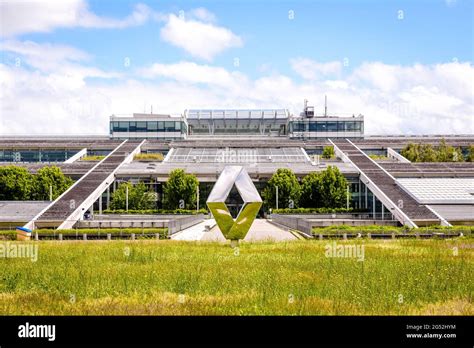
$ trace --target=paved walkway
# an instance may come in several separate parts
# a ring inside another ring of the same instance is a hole
[[[278,241],[293,240],[297,239],[294,235],[289,232],[270,223],[264,219],[256,219],[252,225],[247,235],[244,240],[249,242],[260,241]],[[182,231],[181,231],[170,238],[177,240],[187,240],[189,241],[194,240],[224,242],[226,241],[220,230],[213,219],[210,219]],[[205,226],[207,225],[214,226],[210,231],[206,231]]]
[[[171,239],[176,240],[183,240],[192,241],[201,240],[205,233],[210,233],[206,231],[206,226],[211,226],[211,227],[215,225],[215,219],[207,219],[202,222],[192,226],[177,233],[171,236]]]

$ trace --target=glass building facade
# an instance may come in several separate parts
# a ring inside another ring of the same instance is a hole
[[[81,150],[61,149],[0,149],[0,162],[63,162],[65,161],[80,151]]]
[[[329,132],[333,133],[340,132],[364,132],[364,121],[319,121],[315,121],[307,119],[302,119],[304,120],[292,121],[289,122],[289,132]]]
[[[111,138],[122,139],[144,139],[148,138],[153,139],[157,139],[172,140],[185,138],[188,132],[188,128],[185,120],[181,117],[171,117],[170,115],[138,114],[133,114],[133,117],[122,117],[112,116],[110,119],[110,134]]]
[[[268,135],[285,136],[289,112],[285,109],[205,109],[193,110],[185,110],[185,115],[189,128],[188,135]]]
[[[142,132],[179,132],[183,134],[187,133],[187,128],[184,122],[180,121],[111,121],[110,124],[110,134],[118,132],[127,132],[131,133]]]

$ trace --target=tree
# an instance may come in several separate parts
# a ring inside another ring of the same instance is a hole
[[[444,137],[440,142],[436,149],[430,144],[416,144],[410,143],[401,150],[400,154],[405,157],[409,160],[413,162],[460,162],[465,161],[460,148],[455,148],[447,144]]]
[[[0,167],[0,200],[26,200],[30,199],[31,194],[32,190],[32,176],[27,169],[22,167],[10,165],[11,166],[6,166]]]
[[[196,195],[199,182],[195,175],[185,173],[183,169],[175,169],[169,173],[169,178],[163,187],[163,191],[164,195],[163,204],[166,209],[196,209]]]
[[[301,184],[301,195],[299,203],[299,207],[316,208],[322,206],[320,190],[321,184],[321,177],[319,172],[312,172],[304,177]]]
[[[333,166],[329,166],[326,170],[319,172],[314,172],[305,176],[302,181],[302,193],[299,206],[307,208],[320,208],[318,207],[334,208],[345,207],[347,198],[347,181],[337,167]]]
[[[400,152],[400,154],[412,162],[418,162],[420,157],[420,144],[408,143]]]
[[[140,182],[135,185],[131,183],[126,182],[119,185],[117,189],[111,196],[111,201],[110,205],[113,210],[123,209],[127,209],[126,199],[127,189],[128,187],[128,209],[133,210],[141,210],[152,209],[156,208],[156,205],[153,192],[149,191],[144,182]]]
[[[293,172],[289,169],[283,168],[279,168],[275,174],[273,174],[262,193],[263,199],[266,207],[271,208],[276,208],[276,188],[278,185],[278,207],[280,208],[297,207],[301,193],[301,188],[297,178]]]
[[[336,166],[328,166],[328,168],[320,173],[319,185],[319,191],[321,202],[321,206],[331,208],[343,207],[346,205],[347,197],[347,181],[343,175]]]
[[[426,144],[421,146],[420,145],[420,149],[419,158],[414,162],[436,162],[437,158],[437,153],[431,144]]]
[[[330,159],[334,157],[335,155],[334,148],[331,146],[325,146],[323,150],[322,157],[326,159]]]
[[[467,160],[469,162],[474,162],[474,145],[470,145],[468,149]]]
[[[64,175],[60,168],[53,166],[51,167],[44,167],[39,170],[36,175],[34,175],[32,184],[33,188],[31,198],[35,200],[50,200],[50,187],[52,187],[52,196],[53,200],[55,199],[71,186],[73,183],[72,179]]]

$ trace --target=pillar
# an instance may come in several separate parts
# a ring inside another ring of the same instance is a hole
[[[103,214],[102,213],[102,193],[99,197],[99,215]]]
[[[376,199],[374,193],[373,196],[373,203],[372,201],[373,207],[373,219],[375,219],[376,209]]]
[[[367,184],[364,184],[365,188],[365,207],[367,210],[368,206],[368,195],[367,188]]]

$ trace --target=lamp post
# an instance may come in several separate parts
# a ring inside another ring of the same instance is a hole
[[[276,186],[276,209],[278,209],[278,200],[279,190],[278,186]]]
[[[346,190],[346,207],[348,211],[349,208],[349,185],[347,185]]]
[[[199,185],[197,185],[196,190],[196,194],[197,198],[195,199],[197,199],[196,204],[196,210],[199,211]]]
[[[128,190],[129,192],[128,188],[128,184],[126,187],[126,211],[128,211]]]

